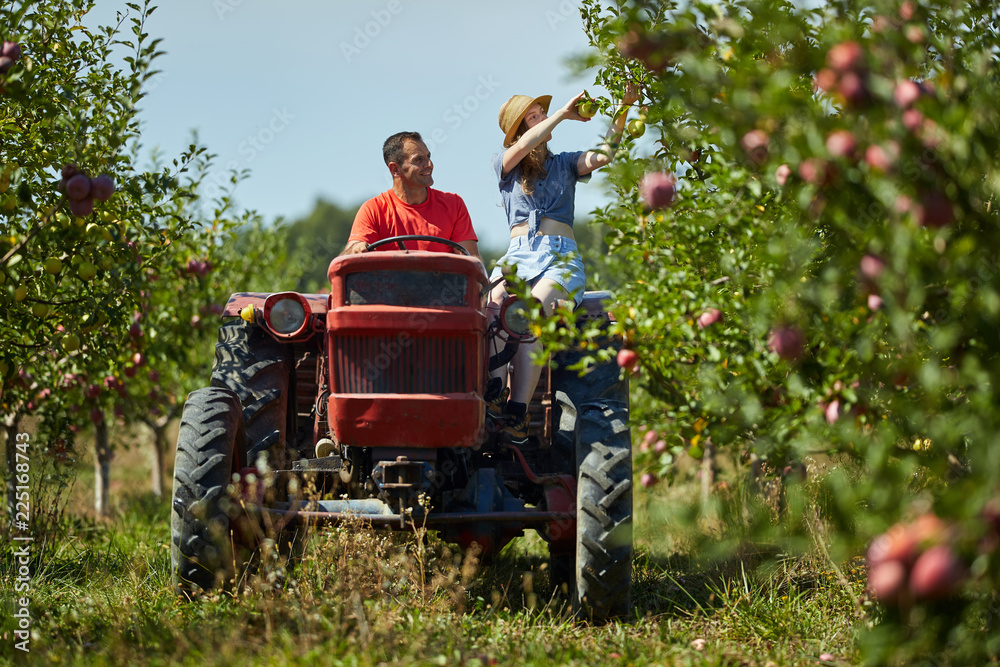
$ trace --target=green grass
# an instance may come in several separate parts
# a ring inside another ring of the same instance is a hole
[[[24,658],[31,664],[356,665],[401,664],[452,665],[518,664],[523,665],[817,665],[819,654],[832,653],[841,665],[857,663],[856,638],[863,572],[845,565],[841,579],[819,555],[788,557],[749,550],[721,561],[698,555],[689,528],[670,533],[667,509],[684,489],[638,490],[632,619],[599,627],[574,621],[548,583],[544,543],[532,533],[512,544],[494,563],[476,569],[452,547],[431,539],[422,550],[410,534],[391,534],[347,526],[314,531],[300,563],[286,573],[279,563],[261,568],[239,595],[216,593],[191,601],[178,599],[169,589],[169,501],[144,493],[135,452],[124,452],[115,467],[131,464],[130,482],[119,487],[112,520],[99,520],[82,511],[70,516],[52,554],[34,566],[30,597],[34,632],[29,656],[14,655],[10,613],[0,620],[0,661]],[[12,609],[13,564],[6,553],[0,563],[3,606]],[[73,496],[90,497],[79,482]]]

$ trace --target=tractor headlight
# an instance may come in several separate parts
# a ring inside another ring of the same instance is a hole
[[[269,329],[276,334],[283,337],[293,337],[303,333],[306,327],[311,311],[304,297],[294,292],[283,293],[270,295],[266,300],[264,306],[264,317]]]
[[[501,325],[506,333],[516,338],[525,339],[532,337],[530,327],[532,304],[514,295],[506,299],[501,306],[500,315]]]

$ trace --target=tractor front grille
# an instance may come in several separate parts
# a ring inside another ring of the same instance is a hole
[[[437,394],[470,392],[475,390],[474,364],[475,346],[470,336],[420,336],[337,334],[331,337],[330,354],[331,368],[334,381],[333,393],[342,394],[390,393],[401,394]]]

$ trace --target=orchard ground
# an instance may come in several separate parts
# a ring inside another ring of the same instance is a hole
[[[306,660],[312,664],[698,664],[801,665],[857,663],[854,639],[869,610],[864,601],[864,568],[860,561],[833,565],[818,551],[796,557],[784,556],[765,545],[745,543],[722,560],[707,556],[729,536],[723,526],[694,528],[684,517],[702,493],[694,460],[681,462],[674,485],[636,486],[633,618],[599,627],[572,620],[547,582],[545,544],[531,531],[508,547],[497,561],[480,567],[432,537],[422,548],[412,534],[386,534],[358,526],[330,527],[312,532],[301,561],[285,574],[280,564],[262,567],[240,595],[215,594],[192,601],[179,600],[169,588],[169,499],[149,494],[150,458],[144,430],[126,434],[123,429],[112,466],[110,518],[101,519],[91,511],[94,477],[87,436],[77,441],[77,479],[69,494],[68,511],[53,556],[33,566],[31,606],[36,632],[29,662],[196,662],[206,665],[232,664],[235,654],[263,663]],[[12,655],[14,643],[5,637],[0,655]],[[720,480],[734,472],[721,465]]]

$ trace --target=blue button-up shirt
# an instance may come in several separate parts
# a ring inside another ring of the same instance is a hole
[[[547,217],[572,226],[574,219],[575,186],[577,182],[590,180],[590,173],[582,177],[578,174],[577,163],[582,151],[555,154],[549,153],[545,163],[546,177],[535,182],[533,194],[525,194],[520,181],[522,171],[519,164],[506,174],[502,174],[503,152],[495,156],[494,165],[505,210],[507,214],[509,228],[524,222],[529,222],[528,236],[532,237],[538,233],[538,226],[541,219]]]

